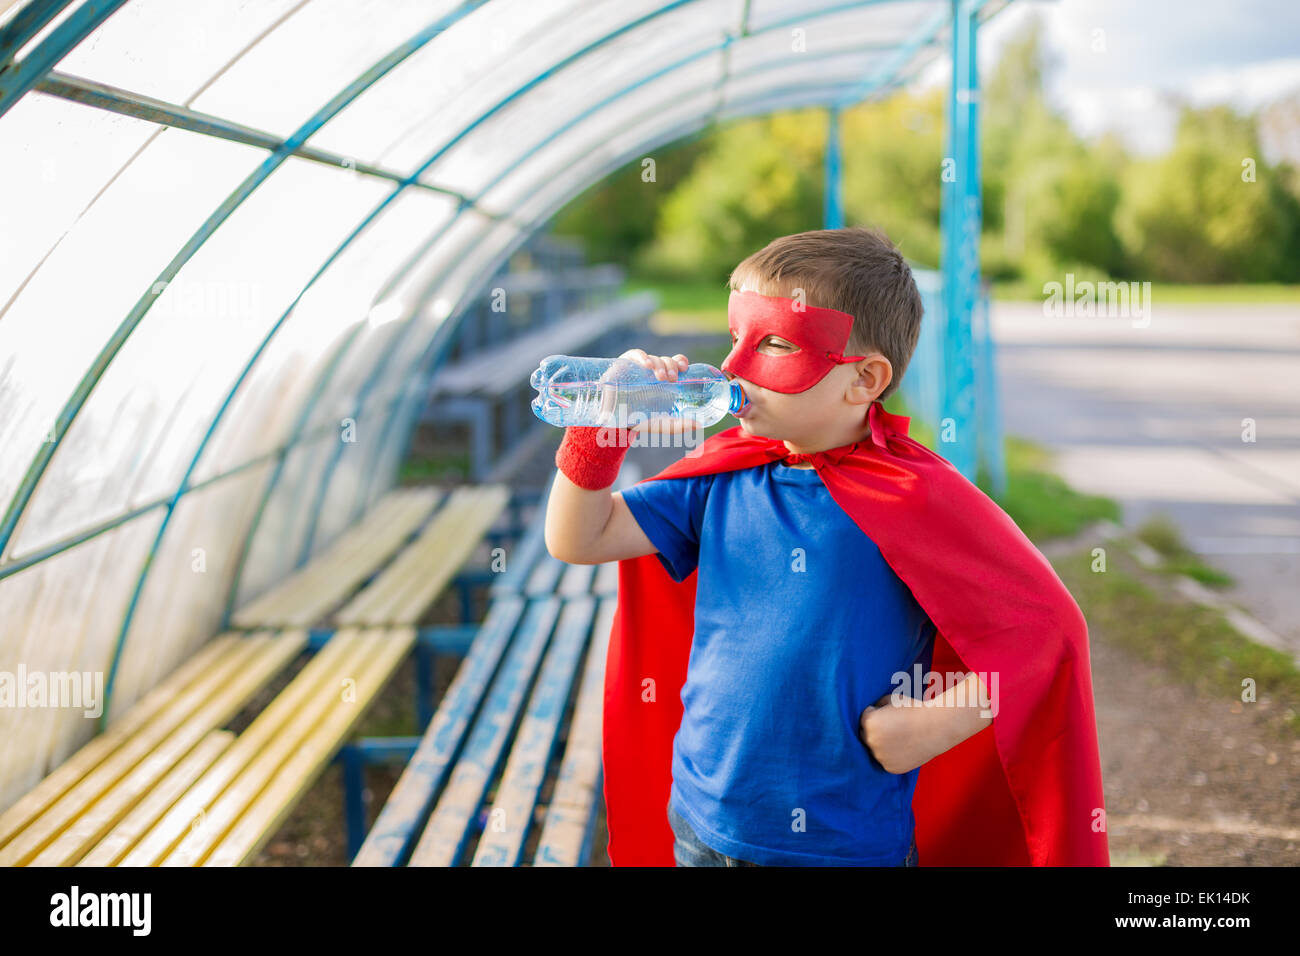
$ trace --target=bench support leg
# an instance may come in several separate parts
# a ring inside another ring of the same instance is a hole
[[[417,643],[415,650],[416,676],[416,700],[417,732],[422,733],[433,717],[433,649],[425,643]]]
[[[421,415],[421,422],[438,423],[457,421],[468,423],[470,433],[470,474],[466,477],[473,482],[481,482],[490,469],[493,443],[493,426],[491,408],[485,399],[473,396],[439,397]]]
[[[347,841],[347,857],[350,862],[361,848],[366,835],[365,808],[365,785],[364,760],[361,749],[350,743],[342,747],[340,753],[343,774]]]

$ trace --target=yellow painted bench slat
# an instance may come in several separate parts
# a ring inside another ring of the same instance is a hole
[[[235,653],[224,657],[186,689],[165,709],[69,790],[0,851],[0,865],[24,865],[53,841],[73,820],[114,786],[177,729],[187,727],[213,696],[225,693],[228,704],[236,703],[229,693],[230,685],[242,671],[255,665],[273,645],[274,637],[256,635],[241,639]],[[227,718],[220,710],[215,721],[200,729],[204,733]],[[248,691],[249,696],[258,688],[252,687]]]
[[[100,734],[93,738],[0,816],[0,847],[6,846],[13,837],[31,823],[146,724],[178,698],[195,680],[220,664],[222,658],[235,652],[243,645],[244,638],[232,632],[212,639]]]
[[[413,624],[442,591],[469,557],[509,501],[509,489],[502,485],[462,486],[454,489],[446,503],[421,534],[379,576],[334,615],[339,624]]]
[[[100,867],[115,866],[155,821],[160,818],[236,739],[236,734],[227,730],[214,730],[209,733],[120,823],[76,865]]]
[[[399,489],[390,493],[352,528],[344,532],[323,552],[302,568],[239,610],[231,619],[236,626],[250,628],[270,625],[307,626],[319,619],[393,555],[416,528],[427,519],[442,496],[442,491],[435,487]]]
[[[503,486],[466,488],[468,501],[455,534],[441,541],[428,537],[424,539],[426,559],[419,563],[413,555],[408,563],[409,572],[387,616],[390,623],[413,625],[438,596],[451,578],[470,557],[488,530],[506,506],[510,492]],[[429,572],[437,561],[438,574]]]
[[[415,628],[396,628],[378,632],[368,646],[366,659],[356,674],[355,701],[334,706],[324,720],[313,724],[309,734],[292,752],[291,757],[239,818],[235,826],[201,863],[206,866],[232,866],[244,864],[252,860],[287,817],[300,796],[316,779],[415,643]]]
[[[223,754],[166,814],[144,834],[121,861],[124,866],[157,866],[197,824],[206,823],[212,806],[222,794],[284,729],[310,698],[323,696],[341,661],[356,649],[361,639],[360,632],[340,631],[328,641]]]
[[[223,682],[163,740],[119,779],[33,860],[34,865],[62,866],[74,864],[83,856],[201,741],[208,731],[221,725],[238,713],[253,696],[287,666],[307,645],[307,633],[298,631],[261,639],[267,642]]]

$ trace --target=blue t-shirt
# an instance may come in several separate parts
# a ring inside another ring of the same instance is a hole
[[[723,854],[764,865],[899,865],[907,856],[915,824],[911,803],[919,768],[897,775],[880,766],[858,735],[859,716],[866,707],[895,689],[895,672],[930,669],[934,625],[873,543],[832,498],[817,472],[774,462],[751,468],[692,477],[646,480],[620,492],[672,579],[682,581],[698,568],[694,634],[682,696],[683,717],[673,743],[671,804],[708,846]],[[918,697],[921,688],[903,688]]]

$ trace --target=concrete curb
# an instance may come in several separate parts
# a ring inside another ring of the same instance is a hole
[[[1175,590],[1189,600],[1220,612],[1231,627],[1245,638],[1289,656],[1296,666],[1300,668],[1300,657],[1284,639],[1255,617],[1187,575],[1178,574],[1172,576]],[[1124,528],[1108,519],[1092,525],[1088,532],[1098,534],[1107,541],[1116,541],[1122,544],[1142,566],[1156,571],[1164,564],[1161,555],[1142,541],[1129,537]]]

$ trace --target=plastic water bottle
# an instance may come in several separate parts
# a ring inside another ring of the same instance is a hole
[[[653,371],[627,358],[602,358],[549,355],[530,376],[530,385],[539,391],[531,406],[536,417],[555,426],[612,426],[631,428],[641,421],[662,416],[691,420],[706,428],[728,414],[743,414],[749,403],[740,383],[728,380],[720,370],[705,363],[694,363],[679,372],[677,381],[659,380]]]

